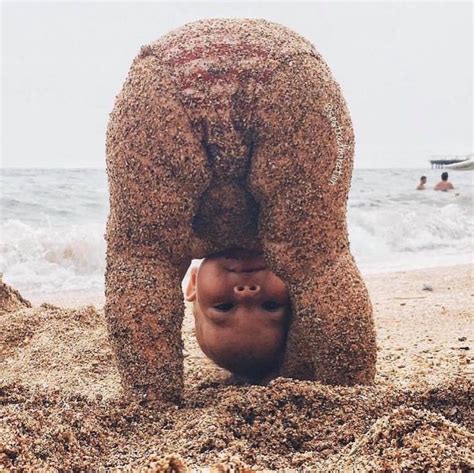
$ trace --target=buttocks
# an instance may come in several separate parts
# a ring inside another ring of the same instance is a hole
[[[153,53],[158,56],[172,77],[193,129],[200,139],[214,176],[218,178],[243,180],[248,172],[253,148],[258,137],[257,108],[259,94],[263,93],[265,84],[269,81],[280,64],[294,54],[314,50],[309,42],[285,27],[263,20],[217,20],[205,20],[204,30],[200,21],[193,22],[165,36],[151,46]]]

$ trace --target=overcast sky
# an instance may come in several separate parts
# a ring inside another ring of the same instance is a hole
[[[473,150],[472,84],[472,4],[448,2],[427,3],[387,2],[358,3],[282,2],[176,2],[169,3],[94,3],[42,3],[3,2],[2,10],[2,167],[105,167],[105,131],[109,113],[133,59],[140,47],[187,22],[202,18],[223,17],[265,18],[288,26],[312,41],[328,63],[348,102],[356,134],[356,167],[424,167],[433,153],[467,153]]]

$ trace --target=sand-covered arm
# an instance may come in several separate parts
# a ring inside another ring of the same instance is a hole
[[[129,252],[117,253],[112,251],[108,253],[107,269],[106,312],[109,331],[115,348],[124,386],[127,391],[145,401],[170,401],[179,402],[183,385],[183,372],[181,328],[184,309],[180,287],[182,276],[175,266],[157,256]]]

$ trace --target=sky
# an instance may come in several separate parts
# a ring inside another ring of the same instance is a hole
[[[105,132],[109,115],[131,63],[141,46],[188,22],[203,18],[229,17],[236,18],[263,18],[286,25],[311,41],[326,60],[342,90],[350,110],[356,137],[355,166],[359,168],[426,167],[431,154],[473,152],[473,85],[472,4],[451,2],[224,2],[215,2],[33,2],[3,2],[1,6],[1,167],[105,168]]]

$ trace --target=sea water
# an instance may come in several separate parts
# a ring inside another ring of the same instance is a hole
[[[108,210],[108,190],[105,170],[92,169],[5,169],[1,171],[0,194],[0,270],[5,281],[21,291],[26,297],[30,294],[74,290],[102,290],[104,285],[105,249],[104,233]],[[473,262],[474,194],[474,172],[450,172],[450,179],[456,190],[449,192],[436,192],[431,189],[439,179],[442,170],[398,169],[355,169],[348,204],[348,222],[351,250],[362,273],[369,273],[411,269]],[[415,191],[421,174],[428,177],[427,191]]]

